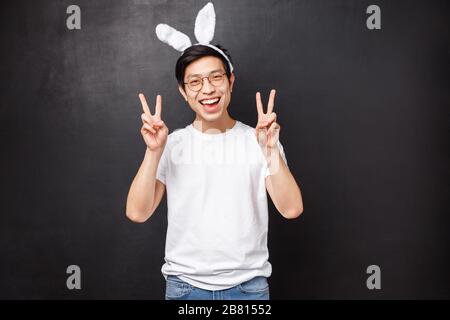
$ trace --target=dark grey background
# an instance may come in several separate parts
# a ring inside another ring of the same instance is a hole
[[[449,200],[449,44],[448,1],[259,1],[214,1],[217,17],[215,40],[227,48],[235,61],[236,82],[230,109],[232,116],[249,125],[256,125],[255,91],[261,90],[265,100],[271,87],[278,90],[275,108],[282,129],[281,136],[290,168],[302,188],[305,212],[297,221],[283,220],[270,201],[269,251],[274,273],[270,279],[272,299],[331,298],[450,298]],[[1,5],[1,85],[0,128],[1,136],[0,298],[121,298],[164,299],[164,281],[160,271],[164,255],[166,220],[166,197],[152,218],[144,224],[134,224],[125,218],[125,202],[129,186],[143,158],[145,147],[139,132],[141,108],[137,94],[143,90],[152,104],[157,93],[163,96],[163,117],[171,132],[190,123],[194,115],[177,91],[173,68],[179,53],[155,38],[154,27],[164,21],[194,38],[193,29],[196,13],[207,1],[85,1],[71,1],[16,1]],[[366,7],[372,3],[382,7],[382,31],[371,31],[366,28]],[[382,267],[382,290],[372,292],[366,288],[366,268],[373,263]],[[66,266],[75,264],[82,268],[82,291],[66,290]],[[66,28],[66,7],[72,3],[81,6],[82,30],[70,31]]]

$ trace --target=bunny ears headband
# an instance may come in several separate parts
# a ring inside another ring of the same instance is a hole
[[[198,12],[195,23],[195,28],[194,33],[198,43],[193,45],[205,45],[219,52],[227,61],[231,72],[233,72],[233,67],[229,59],[223,51],[210,43],[213,39],[215,28],[215,22],[216,18],[213,4],[209,2]],[[158,24],[156,27],[156,32],[158,39],[172,47],[183,54],[186,49],[192,46],[190,38],[185,34],[166,24]]]

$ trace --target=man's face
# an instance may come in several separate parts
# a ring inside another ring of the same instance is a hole
[[[204,78],[214,72],[226,73],[222,62],[219,58],[212,56],[206,56],[208,57],[203,57],[189,64],[185,71],[184,82],[187,83],[193,77],[202,77],[203,87],[197,92],[191,90],[187,84],[185,85],[185,89],[179,87],[180,92],[187,101],[194,112],[202,119],[208,121],[215,121],[219,119],[225,114],[231,99],[231,93],[234,81],[234,74],[231,74],[230,80],[224,73],[222,85],[215,86],[209,82],[208,78]],[[218,103],[208,104],[215,101],[218,97]]]

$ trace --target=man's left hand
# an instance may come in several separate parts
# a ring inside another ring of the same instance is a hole
[[[272,88],[270,95],[267,107],[267,113],[264,113],[260,92],[256,92],[256,102],[258,117],[258,121],[255,129],[255,133],[259,144],[265,156],[269,158],[273,151],[274,152],[278,150],[277,143],[279,139],[280,125],[276,121],[276,114],[273,110],[276,91]]]

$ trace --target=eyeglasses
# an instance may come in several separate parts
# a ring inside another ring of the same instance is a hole
[[[208,78],[209,83],[214,86],[217,87],[223,84],[224,74],[225,76],[226,72],[213,72],[207,76],[203,77],[195,76],[189,79],[189,80],[190,81],[183,83],[188,85],[189,89],[195,92],[196,92],[200,91],[203,86],[203,80],[204,78]]]

